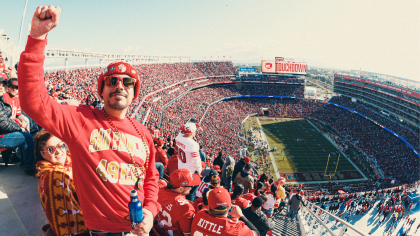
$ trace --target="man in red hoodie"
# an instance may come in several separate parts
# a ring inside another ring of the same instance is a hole
[[[103,110],[82,106],[61,105],[49,97],[44,81],[43,63],[45,58],[44,51],[47,42],[46,37],[48,32],[58,25],[61,9],[52,5],[37,8],[32,19],[31,30],[25,50],[21,55],[18,70],[21,108],[36,122],[52,134],[65,142],[68,146],[72,155],[74,182],[82,210],[84,214],[85,224],[90,231],[91,235],[105,235],[109,233],[117,233],[123,235],[130,231],[138,235],[148,235],[153,225],[153,220],[161,206],[156,200],[158,196],[158,173],[155,166],[155,151],[152,138],[146,127],[126,115],[130,103],[138,97],[141,83],[137,72],[130,64],[122,62],[111,63],[99,76],[97,89],[99,97],[105,101]],[[128,204],[130,200],[130,191],[133,189],[137,190],[139,200],[143,203],[144,220],[132,229],[130,221],[126,218],[129,214]]]
[[[160,230],[163,230],[166,234],[176,236],[190,235],[191,229],[192,218],[195,212],[192,202],[186,199],[185,195],[188,195],[193,186],[196,186],[200,184],[201,180],[199,176],[195,174],[191,174],[188,169],[179,169],[171,173],[170,178],[170,182],[167,187],[160,188],[159,193],[158,202],[162,207],[157,217]]]

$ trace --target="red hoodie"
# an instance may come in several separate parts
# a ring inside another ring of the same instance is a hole
[[[179,194],[170,190],[165,187],[159,189],[158,202],[162,207],[159,212],[157,217],[159,226],[165,229],[166,232],[171,231],[168,235],[179,236],[184,236],[183,232],[187,233],[191,233],[191,228],[192,218],[195,212],[192,202],[186,199],[185,195]]]
[[[20,100],[22,109],[38,124],[67,144],[72,155],[74,182],[77,194],[84,216],[86,228],[111,232],[125,232],[131,230],[131,223],[123,218],[129,214],[128,204],[130,200],[130,191],[134,188],[135,180],[130,167],[133,163],[127,151],[126,145],[138,166],[142,167],[145,163],[145,159],[150,158],[144,185],[141,189],[137,190],[139,199],[143,204],[144,208],[150,210],[155,217],[160,207],[156,200],[158,195],[158,174],[155,164],[155,151],[153,142],[150,134],[144,126],[138,122],[132,120],[142,135],[140,138],[128,119],[118,119],[110,116],[112,121],[121,133],[112,132],[110,126],[101,110],[89,108],[85,106],[79,107],[59,104],[49,97],[44,81],[43,61],[45,57],[43,53],[47,40],[37,39],[29,36],[25,50],[21,55],[18,71],[19,79]]]

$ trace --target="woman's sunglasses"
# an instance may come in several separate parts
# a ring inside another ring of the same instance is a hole
[[[105,84],[108,86],[113,87],[117,85],[118,81],[121,81],[124,87],[128,88],[132,88],[135,86],[136,80],[136,79],[128,77],[108,76],[110,77],[105,77]]]
[[[63,151],[67,150],[66,149],[66,144],[64,143],[60,143],[55,146],[51,146],[47,147],[47,151],[41,151],[43,152],[47,152],[51,155],[55,154],[57,149],[59,149]]]

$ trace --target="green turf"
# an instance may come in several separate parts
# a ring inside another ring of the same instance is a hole
[[[335,171],[338,155],[338,149],[332,144],[308,122],[300,122],[292,121],[288,121],[260,121],[269,144],[270,148],[277,147],[277,151],[272,152],[276,162],[276,164],[280,172],[304,172],[325,171],[328,160],[328,154],[333,152],[337,155],[331,155],[328,166],[327,173],[330,173]],[[354,166],[341,154],[338,164],[337,171],[352,170],[356,170]],[[295,141],[293,137],[303,138],[306,142],[300,143]]]

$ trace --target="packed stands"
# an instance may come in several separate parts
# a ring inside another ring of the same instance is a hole
[[[380,124],[384,126],[393,131],[405,139],[414,148],[418,151],[420,151],[420,129],[416,128],[410,128],[401,124],[402,123],[390,118],[378,112],[375,112],[377,109],[368,105],[369,104],[364,104],[360,102],[352,102],[350,97],[342,96],[334,96],[329,102],[335,103],[354,110],[376,121]]]
[[[216,76],[236,74],[232,64],[224,62],[197,62],[193,63],[153,64],[136,66],[143,80],[140,98],[131,105],[129,113],[132,114],[145,96],[155,91],[169,87],[145,101],[139,111],[144,115],[146,110],[150,108],[150,114],[147,120],[147,125],[159,126],[162,107],[181,95],[189,92],[163,110],[161,132],[165,138],[174,137],[177,133],[177,129],[189,118],[201,119],[207,109],[207,113],[202,125],[209,128],[202,134],[198,134],[197,140],[202,140],[208,148],[208,152],[215,154],[222,149],[233,154],[238,158],[238,145],[242,142],[237,135],[241,130],[240,122],[250,114],[260,113],[260,107],[268,107],[272,116],[310,117],[318,120],[333,128],[342,135],[343,140],[349,141],[361,148],[366,154],[374,158],[387,176],[395,178],[401,182],[411,182],[417,178],[416,174],[398,175],[398,167],[403,168],[409,173],[416,173],[418,169],[418,160],[406,146],[400,141],[395,142],[395,137],[368,121],[337,107],[313,100],[253,98],[225,101],[209,108],[208,105],[222,98],[245,95],[294,96],[303,96],[303,86],[268,84],[240,84],[217,85],[194,89],[203,86],[219,82],[230,82],[229,77],[206,78],[206,76]],[[89,105],[95,105],[99,99],[96,93],[96,81],[101,69],[78,69],[71,71],[61,71],[46,73],[45,77],[47,86],[52,96],[61,99],[73,98],[84,102]],[[353,103],[350,99],[343,97],[334,97],[331,101],[357,111],[375,120],[403,137],[414,147],[419,147],[419,134],[373,111],[360,103]],[[173,86],[175,83],[194,78],[203,78]],[[395,159],[401,160],[395,163]]]
[[[295,76],[282,76],[266,75],[257,74],[253,75],[242,75],[235,78],[235,80],[240,81],[252,81],[269,82],[273,82],[292,83],[305,83],[305,81],[303,78],[299,78]]]
[[[129,114],[134,114],[139,106],[140,118],[147,118],[146,125],[160,126],[163,139],[173,139],[179,131],[179,127],[185,123],[189,118],[202,119],[203,132],[198,132],[196,138],[199,144],[204,145],[208,156],[215,156],[220,152],[233,156],[237,161],[240,157],[239,147],[243,145],[246,141],[240,137],[239,133],[243,132],[242,123],[246,117],[252,114],[261,114],[261,107],[268,108],[271,116],[312,118],[332,128],[344,143],[351,143],[361,148],[367,155],[376,160],[379,166],[387,177],[396,178],[396,184],[411,184],[418,180],[419,166],[419,158],[398,139],[370,121],[362,118],[343,109],[319,100],[303,99],[255,98],[245,98],[225,100],[211,106],[209,105],[223,98],[247,95],[282,96],[303,97],[304,87],[299,85],[243,83],[232,83],[230,75],[235,75],[235,70],[231,62],[194,62],[196,63],[152,64],[135,66],[143,80],[140,96],[130,107]],[[45,82],[50,95],[58,100],[75,99],[83,102],[89,105],[96,106],[100,100],[97,94],[97,79],[102,70],[98,69],[78,69],[71,71],[58,71],[45,74]],[[331,102],[353,109],[375,120],[403,137],[414,147],[419,148],[419,132],[401,125],[397,122],[379,114],[362,103],[353,103],[348,97],[332,97]],[[344,186],[337,184],[305,188],[305,194],[308,200],[315,202],[323,198],[332,201],[341,199],[337,192]],[[346,192],[350,197],[355,196],[361,192],[375,190],[379,188],[373,180],[365,182],[347,185]],[[282,82],[299,83],[304,81],[297,78],[287,78]],[[388,188],[392,186],[386,182],[382,182],[380,188]],[[142,102],[148,95],[162,89],[164,89]],[[293,191],[293,187],[285,185],[287,193]],[[163,110],[161,127],[160,119],[163,106],[170,104]],[[149,110],[149,117],[144,117],[145,110]],[[197,79],[183,83],[179,82],[190,79]]]

